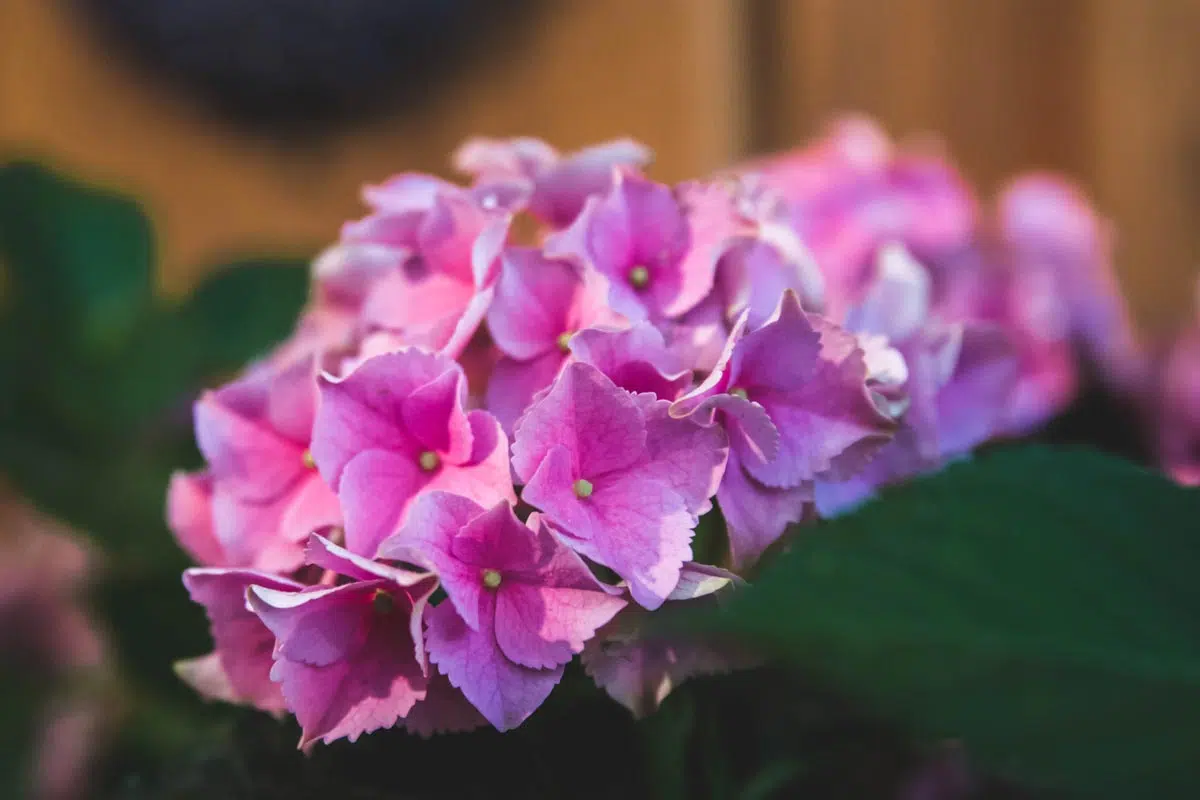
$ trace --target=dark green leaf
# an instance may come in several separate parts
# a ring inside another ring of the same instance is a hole
[[[1195,574],[1200,558],[1200,491],[1178,488],[1156,474],[1096,453],[1025,448],[998,452],[892,491],[854,515],[801,533],[795,545],[710,624],[747,636],[927,738],[961,738],[979,764],[1034,785],[1094,797],[1196,797],[1200,795],[1200,586]]]
[[[291,332],[307,296],[309,276],[306,261],[280,258],[237,262],[218,269],[177,311],[194,343],[202,371],[208,374],[233,371],[242,367],[249,361],[264,354]]]
[[[57,339],[78,347],[80,353],[110,354],[123,344],[144,309],[148,307],[153,297],[154,243],[150,223],[134,201],[116,194],[75,183],[30,163],[16,163],[0,168],[0,250],[8,270],[9,307],[33,340]]]

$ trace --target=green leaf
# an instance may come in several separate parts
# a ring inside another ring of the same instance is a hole
[[[0,167],[0,251],[6,264],[10,307],[34,342],[40,336],[65,341],[82,353],[110,354],[124,343],[144,309],[153,301],[154,245],[152,227],[136,202],[125,197],[70,181],[34,164],[21,162]]]
[[[262,258],[232,263],[219,268],[177,310],[180,320],[194,340],[202,371],[209,374],[239,370],[246,362],[263,355],[292,331],[307,297],[309,281],[307,261],[296,258]]]
[[[1195,577],[1200,558],[1200,492],[1177,487],[1156,474],[1096,453],[1030,447],[996,452],[895,490],[851,516],[800,533],[791,549],[706,624],[743,635],[924,738],[960,738],[979,764],[1030,785],[1090,797],[1198,797],[1200,789],[1200,581]]]

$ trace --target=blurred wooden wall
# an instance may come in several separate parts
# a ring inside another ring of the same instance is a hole
[[[988,192],[1016,170],[1043,167],[1072,172],[1119,225],[1121,278],[1144,325],[1161,330],[1190,310],[1192,281],[1200,256],[1200,0],[659,0],[553,1],[523,48],[446,92],[436,107],[302,151],[282,149],[226,130],[116,61],[53,0],[0,0],[0,155],[19,151],[46,157],[69,171],[136,191],[154,212],[164,254],[163,285],[170,291],[184,290],[217,255],[250,249],[313,248],[334,236],[340,220],[359,214],[357,186],[402,169],[445,171],[448,152],[467,134],[536,134],[566,148],[617,135],[637,135],[658,151],[657,176],[671,180],[703,172],[753,152],[786,147],[816,132],[827,115],[844,109],[871,112],[898,136],[937,130],[967,174]]]

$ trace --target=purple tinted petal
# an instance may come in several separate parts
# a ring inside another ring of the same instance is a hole
[[[528,361],[519,361],[505,357],[496,363],[489,380],[486,393],[486,407],[501,423],[505,431],[511,435],[516,422],[526,411],[538,393],[550,386],[566,361],[566,355],[556,348]]]
[[[789,525],[800,522],[804,517],[805,507],[812,501],[813,493],[811,483],[792,488],[776,489],[765,486],[746,473],[737,457],[732,456],[717,494],[717,499],[726,523],[730,543],[731,559],[735,568],[742,569],[752,566],[769,546],[779,539]]]
[[[515,426],[512,466],[519,479],[529,480],[551,448],[557,446],[566,448],[578,478],[591,478],[630,465],[644,449],[646,433],[643,418],[632,397],[615,385],[598,370],[590,365],[575,363],[565,367],[548,393],[535,402]]]
[[[426,617],[426,642],[430,659],[449,680],[483,715],[493,726],[502,731],[517,727],[541,705],[562,677],[563,669],[531,669],[515,664],[505,657],[497,645],[491,627],[476,631],[467,626],[451,604],[443,603],[428,610]]]
[[[325,666],[351,657],[365,640],[373,612],[371,601],[375,590],[385,585],[381,580],[348,584],[326,589],[311,588],[300,592],[283,592],[260,586],[251,586],[247,598],[249,607],[275,636],[277,657],[314,666]]]
[[[496,296],[488,315],[488,327],[497,346],[509,357],[526,361],[558,348],[557,337],[571,330],[571,313],[578,294],[584,291],[585,285],[578,269],[565,261],[546,258],[535,248],[510,248],[503,254],[500,278],[496,287]]]
[[[600,626],[606,623],[626,605],[626,601],[598,589],[563,588],[511,581],[502,583],[496,594],[496,640],[502,652],[511,661],[531,668],[548,668],[565,664],[579,651]]]
[[[249,419],[222,404],[215,393],[207,393],[195,405],[195,430],[197,443],[214,477],[221,480],[227,490],[246,500],[264,502],[276,498],[304,471],[303,446],[281,435],[267,426],[264,420]]]
[[[592,328],[581,330],[571,338],[569,345],[572,355],[580,362],[595,366],[621,388],[634,393],[648,392],[671,401],[691,382],[690,370],[685,370],[674,354],[669,351],[661,333],[648,323],[643,322],[623,330]]]
[[[249,703],[261,709],[271,711],[282,710],[284,704],[278,688],[269,679],[275,637],[246,606],[246,593],[249,585],[260,585],[283,591],[297,591],[302,588],[300,584],[264,573],[246,570],[192,569],[184,572],[183,582],[193,600],[204,607],[208,617],[222,672],[237,701]]]

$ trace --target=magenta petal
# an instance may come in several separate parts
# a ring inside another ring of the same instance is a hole
[[[365,361],[346,377],[336,381],[324,376],[320,381],[321,401],[315,424],[311,452],[321,474],[333,489],[340,492],[342,472],[353,457],[366,450],[380,450],[418,454],[421,448],[403,423],[403,404],[406,398],[447,371],[459,369],[450,359],[413,349],[375,356]]]
[[[397,613],[392,620],[372,626],[368,636],[352,660],[336,662],[326,667],[315,667],[285,660],[277,661],[272,670],[272,678],[281,683],[283,693],[303,730],[302,745],[320,739],[327,743],[343,737],[355,741],[360,734],[394,726],[424,697],[427,679],[412,653],[411,640],[403,614]]]
[[[487,507],[501,501],[516,502],[508,457],[508,442],[497,420],[485,411],[475,410],[467,414],[474,438],[474,446],[468,461],[460,465],[445,464],[432,474],[424,491],[446,491],[467,497]]]
[[[214,393],[208,393],[197,402],[195,408],[195,430],[197,443],[214,477],[220,479],[226,488],[241,498],[260,502],[272,500],[303,472],[303,446],[284,437],[267,427],[265,422],[249,419],[222,404]]]
[[[537,401],[516,424],[512,466],[519,478],[529,481],[550,448],[559,445],[567,448],[580,479],[629,466],[644,448],[646,434],[644,421],[632,397],[615,385],[598,370],[590,365],[575,363],[565,367],[549,392]]]
[[[305,553],[307,563],[318,566],[344,576],[360,581],[386,580],[401,587],[412,587],[432,578],[428,572],[414,572],[407,569],[391,566],[372,559],[361,556],[334,544],[320,535],[315,534],[309,537]]]
[[[283,592],[260,586],[251,587],[248,597],[249,606],[275,636],[277,641],[277,657],[314,666],[325,666],[347,658],[360,647],[366,635],[368,626],[367,605],[374,590],[385,584],[377,581],[355,583],[324,589],[313,588],[298,592]]]
[[[404,399],[401,408],[404,424],[410,434],[414,435],[424,449],[438,452],[446,462],[457,464],[467,460],[471,453],[473,437],[463,404],[466,387],[465,379],[460,368],[448,370]]]
[[[178,543],[198,563],[208,566],[223,565],[226,561],[224,551],[214,532],[212,508],[213,488],[211,475],[206,472],[192,473],[176,473],[172,475],[167,494],[167,514],[168,524]]]
[[[790,524],[797,523],[803,519],[806,506],[813,500],[812,484],[803,484],[797,487],[778,489],[765,486],[746,473],[737,457],[732,455],[717,494],[717,500],[726,523],[729,538],[732,563],[736,569],[744,569],[754,564],[766,549],[778,539]]]
[[[639,394],[635,399],[644,413],[647,433],[646,444],[646,465],[636,469],[638,474],[649,475],[674,489],[685,501],[690,512],[698,516],[707,511],[725,470],[728,451],[728,439],[724,431],[714,426],[703,426],[690,419],[672,419],[669,414],[670,402]]]
[[[528,361],[519,361],[503,356],[494,366],[486,391],[486,407],[500,422],[506,433],[512,433],[516,422],[527,410],[538,393],[550,386],[566,361],[566,356],[556,348]]]
[[[584,291],[585,285],[578,269],[564,261],[546,258],[535,248],[510,248],[504,253],[494,301],[488,314],[488,326],[496,345],[507,355],[518,360],[529,360],[558,347],[557,340],[560,335],[569,332],[574,321],[570,319],[576,295]]]
[[[206,569],[191,569],[184,572],[183,581],[193,601],[204,607],[210,622],[212,634],[223,671],[238,700],[266,710],[281,710],[284,703],[278,688],[269,679],[275,637],[246,606],[246,592],[250,585],[266,586],[279,591],[299,591],[301,584],[264,573],[244,570]]]
[[[628,582],[634,599],[647,608],[657,608],[676,586],[682,563],[691,559],[690,541],[696,521],[684,497],[662,480],[639,471],[613,473],[594,483],[592,494],[585,499],[579,498],[572,489],[574,480],[561,449],[554,449],[525,488],[522,498],[543,511],[548,520],[571,535],[570,545],[599,563],[611,568]]]
[[[532,669],[515,664],[506,658],[497,645],[490,626],[478,632],[467,626],[451,604],[443,603],[427,611],[426,643],[430,659],[455,687],[459,689],[493,726],[502,731],[517,727],[540,706],[561,679],[564,670],[561,666],[553,669]]]
[[[612,185],[614,167],[621,166],[642,167],[651,160],[651,152],[644,146],[626,138],[586,148],[559,161],[542,172],[537,181],[530,211],[553,228],[562,228],[570,224],[580,213],[587,198],[608,191]]]
[[[484,508],[469,498],[444,492],[434,491],[422,495],[413,505],[402,529],[379,548],[379,557],[427,565],[432,568],[453,558],[449,545],[467,523],[484,512]]]
[[[507,581],[496,593],[496,640],[503,653],[515,663],[534,668],[547,668],[565,664],[579,651],[600,626],[606,623],[626,605],[626,601],[598,589],[546,586]]]
[[[789,291],[785,293],[772,320],[761,328],[746,334],[735,346],[729,366],[731,383],[745,389],[762,386],[777,390],[790,391],[802,388],[812,380],[822,348],[821,334],[804,312],[795,293]]]
[[[965,327],[955,371],[937,394],[937,435],[942,456],[952,456],[964,453],[999,433],[1002,420],[1017,382],[1019,366],[1013,344],[1001,328],[973,324]]]
[[[339,496],[344,514],[347,549],[372,558],[381,543],[400,528],[409,505],[429,482],[429,477],[411,457],[378,450],[370,450],[359,455],[351,461],[343,473]]]
[[[473,251],[477,239],[494,219],[493,215],[476,203],[469,193],[456,187],[437,194],[418,231],[419,251],[436,272],[451,276],[469,285],[474,284]]]

